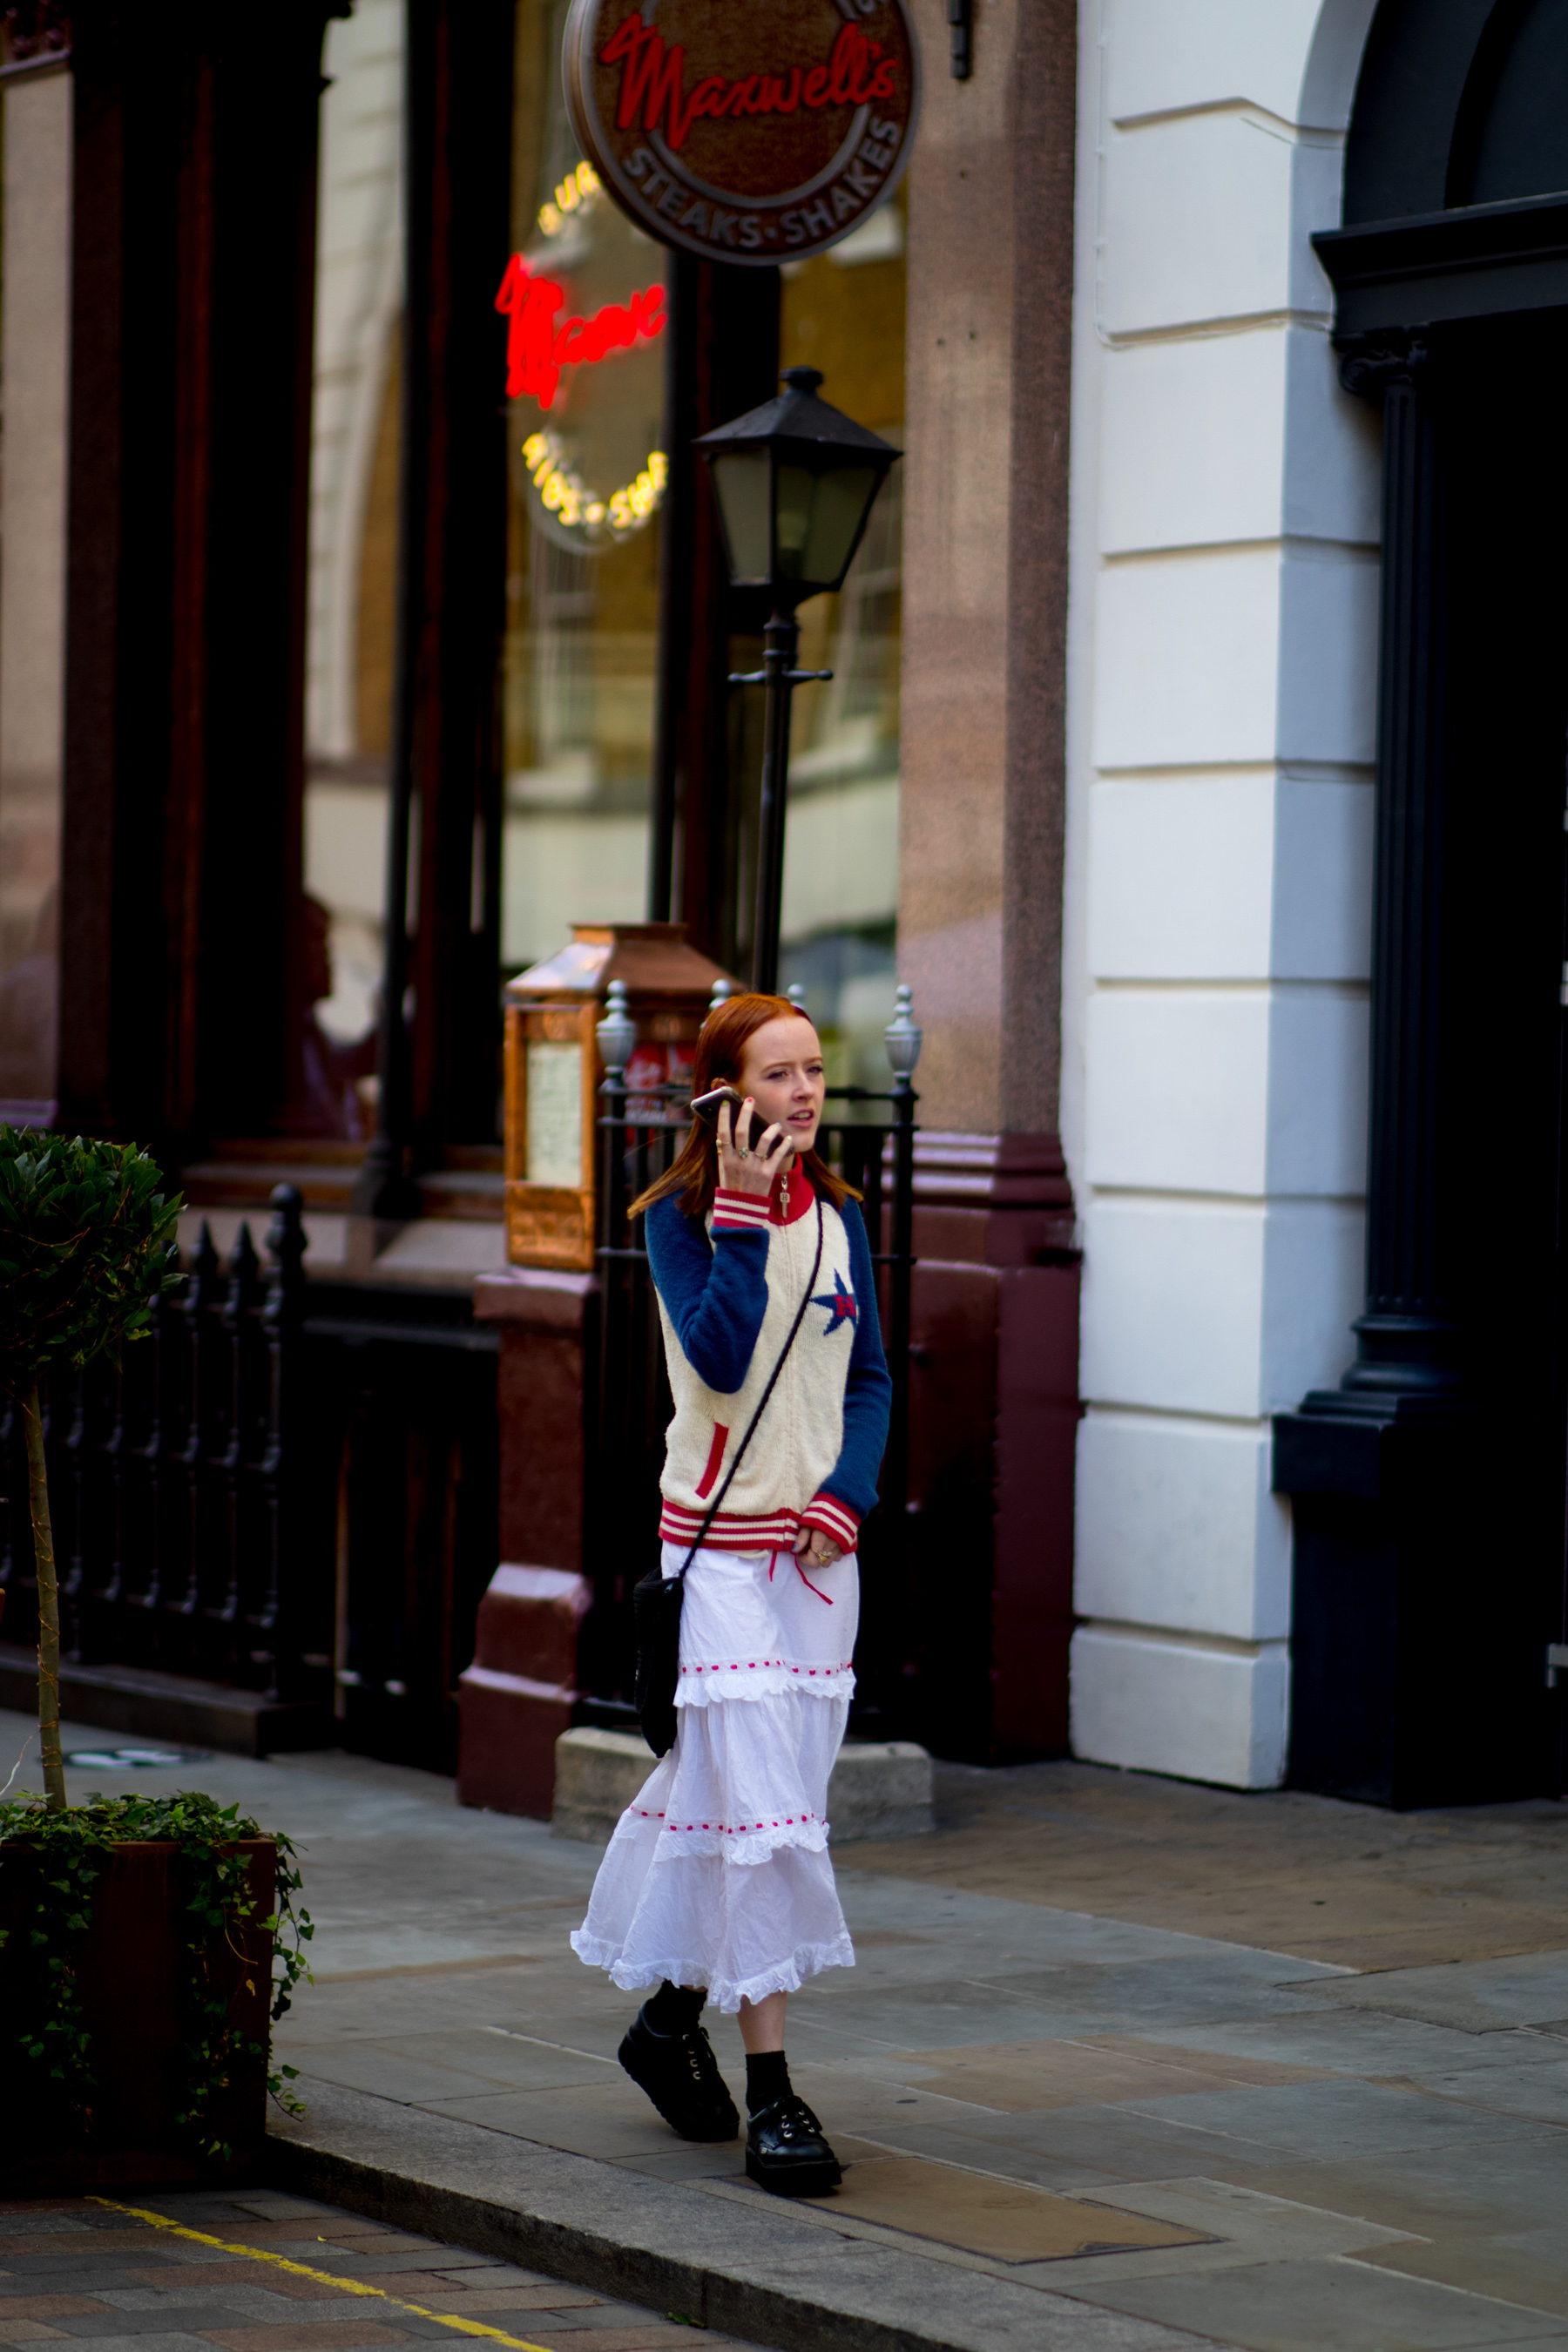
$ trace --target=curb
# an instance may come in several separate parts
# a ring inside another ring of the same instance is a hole
[[[61,1715],[72,1727],[89,1727],[142,1740],[161,1740],[255,1759],[272,1753],[295,1752],[325,1744],[331,1736],[331,1717],[310,1704],[267,1700],[263,1696],[190,1677],[135,1667],[95,1666],[62,1660],[59,1674]],[[37,1666],[36,1652],[0,1641],[0,1706],[30,1716],[37,1712]]]
[[[1214,2340],[881,2242],[841,2234],[768,2204],[750,2212],[741,2201],[319,2081],[310,2082],[310,2115],[271,2130],[260,2169],[267,2182],[619,2299],[633,2301],[787,2352],[1193,2352]]]

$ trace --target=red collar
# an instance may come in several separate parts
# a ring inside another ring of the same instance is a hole
[[[770,1200],[769,1221],[774,1224],[793,1224],[800,1221],[812,1209],[816,1197],[814,1189],[805,1170],[797,1166],[789,1175],[789,1212],[787,1219],[780,1213],[780,1181],[775,1182]]]

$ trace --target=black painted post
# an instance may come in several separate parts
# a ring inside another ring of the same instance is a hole
[[[628,1095],[624,1072],[631,1044],[606,1045],[602,1038],[607,1071],[598,1091],[600,1160],[596,1266],[599,1286],[595,1360],[591,1371],[596,1402],[592,1451],[594,1468],[586,1488],[584,1529],[584,1562],[594,1589],[594,1607],[584,1627],[583,1650],[591,1690],[603,1698],[619,1680],[615,1664],[621,1553],[611,1538],[608,1477],[612,1464],[625,1467],[633,1458],[628,1441],[635,1427],[633,1340],[634,1269],[627,1254],[636,1246],[627,1230],[626,1207],[631,1197],[626,1180]]]
[[[89,1417],[89,1372],[81,1366],[67,1374],[61,1368],[60,1385],[68,1378],[71,1401],[68,1423],[61,1445],[63,1476],[50,1467],[51,1494],[69,1494],[70,1538],[67,1571],[59,1580],[58,1595],[62,1654],[78,1663],[84,1656],[86,1577],[84,1527],[88,1506],[87,1475]],[[57,1560],[64,1549],[57,1531]]]
[[[1358,1351],[1336,1390],[1316,1391],[1275,1422],[1274,1487],[1294,1499],[1291,1778],[1298,1786],[1395,1804],[1439,1801],[1463,1783],[1465,1742],[1441,1701],[1436,1643],[1456,1605],[1453,1580],[1463,1573],[1469,1449],[1458,1437],[1469,1420],[1451,1289],[1458,1239],[1445,1198],[1458,1107],[1446,1097],[1443,1046],[1447,765],[1445,742],[1445,567],[1440,425],[1426,346],[1415,338],[1392,348],[1353,350],[1341,363],[1346,389],[1384,403],[1383,530],[1365,1305],[1354,1326]]]
[[[884,1506],[901,1529],[907,1499],[909,1459],[909,1390],[912,1271],[912,1194],[914,1118],[918,1097],[909,1073],[895,1073],[892,1089],[892,1192],[889,1240],[891,1258],[887,1357],[892,1381],[892,1406],[883,1494]]]
[[[247,1616],[250,1664],[264,1673],[267,1696],[297,1696],[304,1595],[284,1590],[285,1545],[294,1532],[291,1497],[303,1474],[303,1465],[295,1458],[299,1442],[294,1404],[295,1350],[304,1293],[303,1258],[307,1245],[302,1225],[302,1195],[293,1185],[282,1184],[270,1193],[274,1215],[265,1240],[270,1264],[260,1320],[267,1349],[268,1373],[267,1433],[260,1466],[265,1528],[264,1583],[256,1609]],[[298,1545],[290,1542],[289,1558],[298,1556]]]
[[[222,1674],[233,1673],[236,1664],[236,1630],[240,1614],[245,1541],[244,1486],[246,1441],[248,1414],[248,1332],[260,1268],[247,1223],[243,1223],[231,1255],[229,1285],[222,1318],[228,1347],[228,1403],[226,1442],[218,1464],[223,1478],[224,1580],[205,1614],[225,1629],[214,1655]]]
[[[1436,421],[1431,409],[1426,349],[1417,341],[1404,352],[1352,352],[1341,368],[1348,390],[1384,398],[1383,530],[1365,1308],[1356,1322],[1357,1355],[1336,1391],[1315,1391],[1281,1424],[1277,1485],[1290,1492],[1311,1441],[1293,1426],[1302,1421],[1354,1423],[1369,1429],[1455,1405],[1462,1380],[1448,1304],[1440,1188],[1446,1110],[1440,1087],[1446,765],[1444,750],[1441,523]]]
[[[1384,386],[1384,512],[1368,1201],[1366,1307],[1357,1324],[1358,1357],[1342,1383],[1346,1395],[1396,1412],[1449,1402],[1458,1386],[1455,1326],[1447,1309],[1439,1190],[1443,1117],[1438,1068],[1445,837],[1440,513],[1436,422],[1425,390],[1426,350],[1416,343],[1401,364],[1350,358],[1342,372],[1351,391]]]
[[[152,1317],[146,1432],[133,1452],[142,1467],[139,1477],[141,1506],[140,1542],[146,1568],[124,1596],[126,1609],[140,1615],[141,1624],[131,1635],[133,1654],[140,1658],[146,1650],[148,1630],[155,1628],[163,1596],[169,1520],[167,1419],[172,1386],[174,1319],[180,1308],[162,1290],[166,1272],[178,1269],[178,1246],[174,1244],[154,1259],[149,1273],[149,1291]]]
[[[186,1407],[184,1442],[177,1455],[182,1490],[182,1523],[178,1528],[180,1572],[172,1580],[165,1606],[167,1616],[184,1623],[168,1630],[169,1664],[191,1665],[191,1628],[200,1605],[200,1570],[205,1498],[205,1468],[209,1434],[207,1412],[213,1378],[209,1357],[211,1315],[221,1269],[208,1224],[204,1218],[180,1308],[185,1326]]]
[[[765,708],[752,956],[752,986],[770,994],[777,990],[792,698],[799,630],[793,613],[774,612],[765,626],[763,667]]]
[[[98,1475],[102,1491],[94,1526],[107,1535],[110,1555],[102,1582],[89,1582],[93,1648],[100,1656],[110,1658],[120,1656],[123,1612],[127,1500],[125,1473],[127,1392],[123,1357],[118,1364],[105,1367],[107,1390],[113,1402],[108,1428],[100,1447]]]

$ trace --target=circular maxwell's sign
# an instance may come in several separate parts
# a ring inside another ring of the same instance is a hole
[[[568,108],[585,153],[620,207],[649,235],[707,258],[755,266],[808,257],[847,236],[893,192],[908,162],[920,105],[920,58],[906,0],[572,0],[563,60]]]

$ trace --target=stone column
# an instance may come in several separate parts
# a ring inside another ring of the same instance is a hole
[[[967,1561],[960,1595],[947,1582],[943,1618],[950,1661],[948,1719],[921,1729],[941,1751],[996,1759],[1057,1752],[1066,1746],[1079,1289],[1071,1195],[1058,1140],[1068,429],[1076,92],[1076,12],[1069,0],[975,0],[970,79],[952,79],[943,0],[915,0],[926,74],[923,117],[910,179],[899,961],[924,1028],[916,1186],[911,1507],[918,1571],[937,1591],[953,1557]]]
[[[975,9],[973,79],[952,79],[942,0],[915,0],[926,70],[924,110],[910,184],[906,421],[900,940],[900,975],[912,982],[927,1041],[920,1075],[925,1124],[965,1132],[1055,1134],[1058,1097],[1068,432],[1077,16],[1068,0],[994,0]]]

